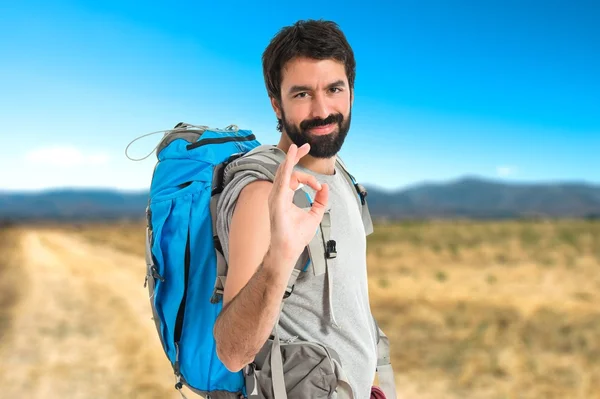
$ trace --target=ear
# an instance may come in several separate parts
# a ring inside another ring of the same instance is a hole
[[[282,112],[281,114],[281,108],[278,100],[272,96],[270,97],[271,105],[275,113],[277,118],[280,119],[281,119]]]
[[[351,108],[353,107],[354,97],[354,89],[351,89],[350,92],[350,98]]]

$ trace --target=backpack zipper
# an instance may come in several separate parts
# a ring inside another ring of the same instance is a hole
[[[256,139],[256,136],[253,134],[246,136],[234,136],[218,138],[210,138],[202,139],[194,143],[189,144],[185,147],[189,150],[202,146],[210,144],[219,144],[229,142],[252,141]]]
[[[188,280],[190,265],[190,232],[188,227],[186,246],[185,248],[184,269],[184,290],[183,295],[178,311],[176,319],[174,334],[174,342],[177,346],[180,340],[183,326],[183,321],[185,312]]]

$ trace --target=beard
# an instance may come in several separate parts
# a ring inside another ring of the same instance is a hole
[[[341,113],[333,114],[324,119],[320,118],[302,121],[299,126],[290,124],[282,109],[282,119],[280,122],[283,127],[285,132],[293,143],[299,147],[307,143],[311,144],[309,154],[315,158],[330,158],[337,154],[341,149],[349,130],[351,121],[351,110],[346,120]],[[329,134],[323,135],[312,135],[308,130],[316,127],[328,125],[334,123],[337,125],[337,129]]]

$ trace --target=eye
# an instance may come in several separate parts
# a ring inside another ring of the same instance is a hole
[[[305,92],[301,92],[299,93],[295,95],[294,94],[294,98],[303,98],[309,94]]]
[[[331,91],[335,93],[343,91],[342,90],[342,89],[338,87],[334,87],[330,89]]]

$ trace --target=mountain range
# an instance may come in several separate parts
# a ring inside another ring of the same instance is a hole
[[[367,185],[369,208],[374,219],[392,219],[464,218],[489,219],[536,217],[561,218],[600,218],[600,185],[585,183],[508,183],[471,177],[460,179],[443,183],[425,183],[394,191],[384,190]],[[56,220],[71,221],[143,218],[148,198],[148,192],[131,192],[103,189],[57,189],[35,192],[0,192],[0,219],[6,221],[23,221]]]

